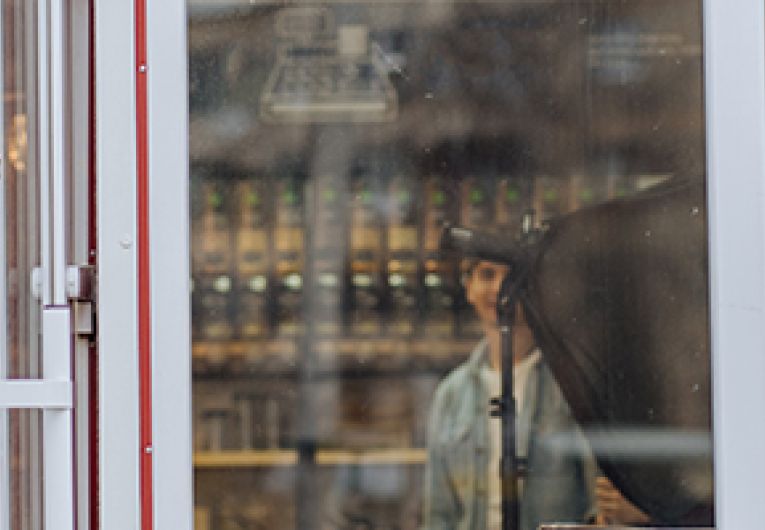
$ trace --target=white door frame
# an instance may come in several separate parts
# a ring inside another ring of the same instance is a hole
[[[761,450],[765,434],[765,416],[754,412],[765,399],[765,222],[765,16],[762,0],[704,0],[704,45],[709,205],[710,271],[715,445],[716,509],[718,530],[754,528],[765,519],[765,504],[758,498],[761,477],[765,476],[765,456]],[[186,71],[186,17],[184,0],[165,0],[148,4],[148,108],[152,316],[154,473],[152,502],[155,528],[191,529],[192,493],[188,295],[188,213]],[[138,472],[139,446],[136,235],[136,192],[135,23],[133,3],[96,0],[96,19],[98,130],[100,310],[101,380],[101,505],[103,529],[139,528],[140,486]]]
[[[98,291],[97,307],[99,363],[98,408],[99,453],[98,458],[100,527],[104,529],[131,530],[139,528],[139,491],[137,301],[137,270],[135,249],[136,231],[136,166],[135,157],[136,135],[135,117],[134,32],[133,1],[95,0],[95,81],[96,195]]]
[[[154,500],[155,528],[191,529],[193,525],[193,487],[191,405],[190,266],[189,226],[188,119],[186,0],[163,0],[149,2],[147,15],[150,159],[149,166],[151,207],[150,218],[161,221],[151,224],[152,280],[152,318],[154,363],[153,370],[155,474]],[[181,21],[171,25],[165,21]]]
[[[100,509],[101,529],[191,529],[193,506],[191,436],[190,334],[188,208],[186,0],[147,1],[144,21],[136,17],[136,3],[146,0],[120,1],[96,0],[96,94],[97,200],[99,291],[99,365]],[[141,412],[139,339],[139,251],[142,241],[138,229],[139,215],[149,215],[149,267],[151,350],[151,446],[141,447]],[[138,194],[137,122],[136,88],[141,76],[146,77],[147,105],[148,196],[149,210],[139,213]],[[136,29],[144,24],[147,52],[146,63],[138,64],[136,53]],[[140,460],[152,454],[151,485],[141,483]],[[149,523],[141,518],[148,508],[153,515]]]
[[[762,501],[761,477],[765,476],[765,453],[762,449],[765,436],[765,416],[760,411],[765,399],[765,230],[765,13],[762,0],[743,0],[733,3],[722,0],[705,0],[704,5],[705,75],[709,220],[713,379],[716,513],[719,530],[734,530],[761,526],[765,520],[765,505]]]

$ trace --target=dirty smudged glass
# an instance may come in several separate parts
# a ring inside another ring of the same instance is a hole
[[[466,360],[482,335],[482,327],[462,289],[459,263],[439,252],[438,243],[443,222],[496,231],[511,238],[520,233],[524,214],[540,230],[568,214],[688,181],[703,184],[705,176],[700,3],[695,1],[617,3],[602,1],[518,2],[332,2],[304,4],[192,1],[189,5],[189,81],[192,225],[195,528],[418,528],[422,523],[429,418],[435,389],[446,375]],[[669,455],[690,446],[692,492],[674,504],[682,512],[690,497],[706,498],[712,488],[708,380],[702,369],[670,381],[660,355],[620,373],[617,351],[608,351],[603,362],[614,374],[601,386],[562,379],[561,385],[580,420],[603,419],[587,407],[596,400],[608,414],[645,412],[642,425],[619,424],[605,435],[593,426],[591,443],[621,475],[637,476],[648,453]],[[685,404],[665,416],[633,399],[635,410],[615,411],[608,407],[628,385],[619,385],[618,374],[646,384],[639,388],[688,388]],[[549,312],[573,307],[565,322],[588,319],[579,310],[602,314],[611,277],[593,265],[576,277],[586,279],[587,304],[572,304],[578,292],[551,306],[549,296],[536,301]],[[638,351],[668,337],[650,326],[674,326],[648,320],[637,334],[627,320],[626,301],[610,312],[625,349]],[[709,366],[705,290],[700,291],[698,310],[677,326],[697,342],[679,346],[701,366]],[[663,281],[678,273],[706,286],[706,263],[640,260],[637,271],[656,270]],[[655,417],[692,418],[698,428],[674,432]],[[598,244],[615,245],[623,236],[595,223]],[[556,322],[555,332],[571,337],[584,327]],[[549,360],[554,373],[577,373],[561,361]],[[660,224],[647,238],[674,233],[669,223]],[[627,478],[622,482],[636,499],[644,495]],[[637,323],[650,311],[636,306]],[[622,452],[625,460],[611,461],[611,451]],[[672,510],[666,506],[656,512],[670,519]],[[565,259],[583,257],[577,246]],[[578,387],[592,390],[583,403]],[[704,225],[704,204],[695,210]]]

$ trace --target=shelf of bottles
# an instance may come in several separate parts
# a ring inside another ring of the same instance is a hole
[[[540,222],[583,206],[628,193],[663,180],[667,175],[646,175],[588,182],[583,177],[555,178],[544,176],[531,179],[469,176],[457,181],[440,176],[396,175],[388,179],[356,176],[350,184],[320,181],[316,219],[307,222],[304,203],[307,184],[295,176],[223,175],[194,167],[193,260],[194,361],[196,373],[202,374],[233,359],[253,363],[276,356],[288,361],[297,355],[299,338],[305,335],[306,317],[312,317],[315,352],[350,355],[410,353],[436,357],[461,351],[461,341],[472,341],[481,334],[460,295],[458,264],[439,253],[438,242],[445,221],[514,235],[518,233],[522,216],[531,211]],[[316,315],[303,314],[305,288],[308,275],[317,301]],[[306,249],[307,224],[313,229],[313,248]],[[313,269],[305,269],[308,253],[312,255]]]
[[[348,388],[358,383],[362,392],[374,391],[373,375],[393,390],[398,375],[424,374],[428,392],[439,378],[468,356],[482,332],[460,289],[460,264],[438,252],[438,241],[445,221],[517,235],[523,215],[533,210],[539,223],[577,208],[630,193],[665,179],[665,174],[589,180],[582,177],[518,179],[496,175],[456,178],[399,171],[382,174],[369,166],[356,166],[347,180],[320,179],[311,186],[296,166],[275,174],[231,175],[194,167],[193,247],[194,271],[192,300],[194,328],[193,367],[198,391],[211,384],[219,401],[221,379],[226,382],[223,404],[206,405],[198,395],[198,424],[210,426],[196,446],[201,451],[272,449],[291,447],[285,415],[294,405],[297,385],[302,361],[309,353],[316,381],[341,379]],[[416,431],[410,403],[397,416],[412,423],[404,431]],[[253,413],[266,425],[258,436],[251,432]],[[211,432],[240,433],[238,440],[225,440]],[[248,392],[253,380],[258,380],[259,393]],[[291,457],[275,454],[275,462],[289,462]],[[220,461],[199,455],[198,462]],[[376,437],[376,445],[385,444],[385,437]],[[425,444],[420,432],[415,445]],[[411,436],[401,446],[412,447]],[[244,456],[242,462],[261,461]],[[236,466],[237,457],[225,461]]]
[[[319,360],[326,359],[333,369],[358,363],[361,369],[375,369],[377,359],[386,358],[380,369],[410,368],[409,364],[426,366],[464,354],[482,332],[460,292],[459,264],[438,252],[438,243],[443,224],[448,221],[517,235],[523,214],[532,210],[540,222],[587,204],[630,193],[638,187],[664,179],[663,174],[614,179],[597,188],[580,177],[520,179],[467,177],[455,182],[439,176],[397,175],[389,179],[355,177],[349,186],[328,182],[318,191],[317,221],[312,221],[313,249],[306,249],[305,182],[293,176],[241,175],[226,178],[197,168],[195,175],[193,311],[194,331],[194,372],[200,377],[221,372],[232,374],[276,370],[286,375],[295,369],[308,319],[311,323],[312,349]],[[313,286],[315,314],[305,315],[306,283]],[[313,268],[307,271],[306,259],[310,252]]]
[[[277,522],[280,528],[303,528],[300,517],[332,519],[327,507],[361,503],[351,514],[386,521],[418,513],[427,448],[427,422],[432,394],[443,376],[467,358],[482,332],[460,289],[460,264],[437,251],[444,221],[517,234],[524,214],[533,209],[538,223],[580,207],[629,194],[666,179],[667,175],[643,175],[603,179],[538,177],[522,179],[493,175],[449,176],[398,171],[371,174],[370,166],[358,166],[344,179],[306,179],[298,167],[272,174],[228,174],[194,166],[193,259],[195,469],[205,477],[197,482],[197,508],[201,523],[239,518]],[[306,474],[314,505],[311,509],[297,501]],[[389,491],[375,493],[377,481],[391,481]],[[269,511],[280,503],[289,515]],[[262,513],[246,515],[257,506]],[[304,414],[312,417],[307,428]]]

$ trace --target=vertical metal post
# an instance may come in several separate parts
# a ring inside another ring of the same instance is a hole
[[[187,4],[185,0],[161,0],[147,3],[147,60],[152,73],[147,80],[150,97],[147,102],[149,147],[150,218],[156,221],[150,226],[151,280],[153,285],[151,294],[153,351],[161,353],[153,357],[154,373],[163,375],[153,379],[153,440],[155,457],[153,461],[154,525],[155,529],[191,530],[193,526],[193,466],[192,457],[190,324],[188,222],[188,119],[186,69],[188,59],[187,44]],[[104,178],[112,178],[112,172],[107,172]]]
[[[36,2],[26,2],[21,13],[23,28],[23,43],[22,50],[14,59],[20,74],[24,72],[23,82],[24,90],[28,97],[22,111],[26,114],[27,133],[27,152],[31,154],[39,153],[37,134],[28,134],[36,131],[39,112],[34,96],[38,83],[38,69],[34,67],[38,61],[38,38],[37,23],[38,7]],[[39,203],[40,197],[40,170],[36,156],[27,155],[25,162],[26,185],[22,193],[17,190],[17,199],[20,205],[24,205],[24,222],[19,222],[16,229],[18,240],[27,240],[24,271],[40,265],[40,228],[41,224]],[[29,297],[25,303],[18,310],[19,329],[31,330],[25,339],[28,343],[28,351],[36,353],[29,358],[29,373],[36,377],[40,377],[40,345],[39,332],[41,308],[33,297]],[[30,290],[29,278],[25,278],[24,290]],[[40,528],[42,523],[38,521],[32,528]],[[37,433],[33,433],[34,439],[38,438]],[[23,69],[18,65],[28,65]],[[35,427],[39,427],[39,422],[35,422]],[[21,110],[20,103],[16,107]]]
[[[37,70],[38,80],[38,152],[40,183],[40,280],[40,286],[41,300],[43,307],[52,303],[52,293],[50,263],[51,240],[49,215],[50,207],[50,111],[49,99],[50,91],[48,66],[50,62],[49,47],[48,0],[38,0],[38,22],[37,26],[38,44]]]
[[[71,409],[43,409],[43,455],[44,529],[72,530],[74,526],[72,414]],[[62,380],[61,375],[70,371],[70,357],[61,353],[71,350],[69,343],[70,318],[69,309],[64,307],[45,308],[43,315],[43,347],[45,380]],[[63,349],[60,342],[62,336],[66,337],[67,343]]]
[[[68,224],[70,228],[67,265],[81,265],[89,262],[90,227],[89,222],[91,211],[89,198],[90,184],[89,158],[90,128],[89,120],[90,86],[90,41],[92,29],[90,25],[90,1],[68,1],[69,11],[67,23],[68,44],[66,53],[68,78],[66,85],[72,96],[65,99],[71,106],[67,152],[71,154],[70,171],[67,188],[68,194]],[[75,335],[73,348],[74,368],[73,375],[75,388],[74,437],[76,474],[75,497],[77,521],[75,526],[79,530],[89,530],[91,526],[91,473],[93,461],[91,454],[91,415],[94,410],[91,406],[91,351],[89,338]]]
[[[501,421],[501,457],[500,468],[502,503],[502,530],[518,530],[520,519],[518,492],[518,465],[516,451],[516,403],[513,393],[513,362],[514,356],[512,338],[516,304],[515,287],[511,278],[508,274],[502,282],[498,298],[497,309],[501,340],[501,354],[502,362],[501,373],[502,395],[498,404]]]
[[[36,4],[36,13],[37,61],[36,83],[37,101],[37,116],[36,128],[38,169],[37,176],[39,199],[36,213],[34,208],[29,209],[29,222],[37,215],[39,223],[39,260],[38,265],[39,277],[34,280],[39,281],[40,297],[36,304],[34,299],[29,299],[29,323],[34,322],[33,317],[34,313],[39,311],[40,318],[38,322],[41,338],[45,335],[44,307],[51,303],[50,240],[50,110],[50,86],[49,75],[50,53],[49,30],[49,0],[39,0]],[[48,434],[45,425],[44,413],[40,411],[41,419],[31,416],[29,422],[30,477],[45,477],[45,442],[44,437]],[[29,495],[32,506],[29,516],[32,520],[28,523],[33,530],[39,530],[43,528],[45,517],[45,501],[39,502],[45,493],[37,478],[31,480]],[[44,362],[44,339],[39,344],[40,360]],[[34,266],[33,255],[30,251],[28,264],[30,268]],[[26,90],[33,91],[35,84],[30,84]],[[30,364],[34,366],[36,359],[30,359]],[[42,451],[38,449],[42,437]],[[41,376],[38,365],[37,377]],[[27,204],[33,205],[30,199]],[[42,452],[42,462],[39,456]]]
[[[64,103],[65,87],[64,62],[65,55],[64,0],[40,0],[40,20],[48,23],[37,28],[41,40],[40,53],[41,59],[39,67],[46,82],[40,81],[40,151],[41,160],[46,159],[45,167],[41,165],[41,231],[42,235],[41,266],[43,273],[43,310],[42,327],[43,379],[58,381],[71,381],[71,333],[70,314],[66,296],[66,206],[65,122],[66,112]],[[74,529],[72,410],[44,409],[43,414],[43,468],[44,528]]]
[[[316,202],[316,186],[314,181],[306,179],[303,183],[304,201],[304,217],[303,221],[304,235],[303,309],[300,316],[304,326],[304,336],[298,342],[298,348],[301,354],[298,371],[298,399],[297,408],[298,426],[296,482],[295,522],[297,530],[314,530],[317,526],[317,506],[315,495],[317,481],[316,456],[315,398],[316,380],[316,362],[313,350],[315,331],[313,323],[307,316],[314,305],[314,233],[312,229],[315,222]]]
[[[51,207],[50,211],[52,216],[50,225],[52,254],[51,271],[52,293],[52,306],[67,306],[66,288],[67,246],[66,192],[67,176],[65,157],[67,132],[65,124],[66,115],[65,100],[66,89],[65,66],[65,55],[66,49],[64,0],[53,0],[50,5],[50,127],[49,140],[51,144]]]
[[[137,507],[140,503],[138,428],[139,420],[137,318],[137,258],[135,250],[136,230],[135,84],[134,56],[135,50],[134,16],[133,1],[95,0],[95,83],[98,93],[109,97],[95,97],[95,156],[97,181],[97,260],[99,268],[98,341],[100,350],[109,354],[98,356],[98,405],[101,412],[98,416],[98,516],[101,528],[140,528],[140,522]]]

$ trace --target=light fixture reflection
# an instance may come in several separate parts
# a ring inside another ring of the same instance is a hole
[[[14,114],[9,123],[7,134],[8,140],[8,159],[14,169],[19,172],[26,171],[26,161],[28,150],[27,118],[24,113]]]

